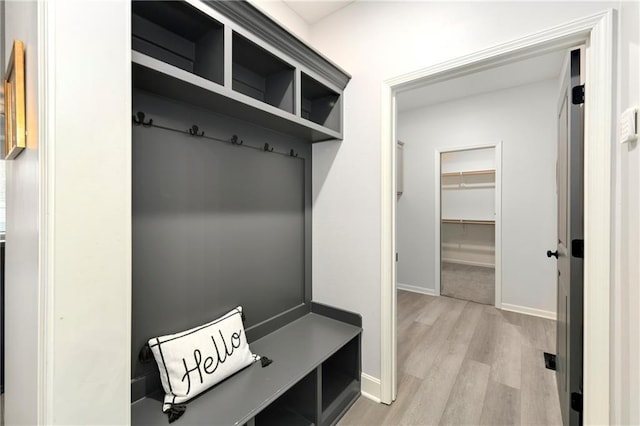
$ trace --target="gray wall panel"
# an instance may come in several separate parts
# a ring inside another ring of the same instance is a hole
[[[157,371],[155,364],[141,365],[137,360],[138,351],[149,337],[180,331],[204,323],[240,304],[244,307],[249,328],[310,300],[310,165],[310,142],[262,129],[249,123],[180,104],[140,92],[134,92],[134,112],[141,110],[157,124],[186,130],[195,123],[210,136],[227,139],[236,134],[248,145],[261,146],[266,142],[282,153],[294,149],[300,156],[296,158],[236,146],[157,128],[133,126],[133,308],[132,365],[134,378]]]

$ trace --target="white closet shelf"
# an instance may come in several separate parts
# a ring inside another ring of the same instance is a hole
[[[468,176],[491,175],[495,174],[495,169],[488,169],[486,170],[476,170],[464,171],[450,172],[442,173],[441,177],[449,177]]]
[[[442,223],[453,224],[461,224],[482,225],[495,225],[495,220],[480,220],[460,219],[442,219]]]

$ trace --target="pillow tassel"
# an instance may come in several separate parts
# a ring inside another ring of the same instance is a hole
[[[167,412],[168,418],[168,422],[171,423],[177,420],[178,419],[185,413],[186,409],[186,405],[184,404],[172,404],[168,411]]]
[[[269,358],[265,356],[261,356],[260,361],[261,359],[261,364],[262,368],[263,368],[271,364],[274,361]]]
[[[145,342],[145,344],[141,349],[138,357],[140,362],[144,364],[150,362],[154,359],[152,351],[149,344]]]

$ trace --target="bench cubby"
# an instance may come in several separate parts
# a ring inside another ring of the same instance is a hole
[[[360,353],[359,338],[354,338],[335,353],[326,361],[322,365],[322,393],[321,397],[322,405],[322,419],[328,421],[335,418],[347,408],[348,402],[359,395],[360,391]]]

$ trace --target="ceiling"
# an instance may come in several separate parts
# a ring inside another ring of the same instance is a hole
[[[515,62],[486,70],[428,85],[397,94],[397,108],[399,112],[405,111],[493,91],[514,87],[558,77],[566,54],[563,50]]]
[[[329,15],[346,6],[354,2],[356,0],[284,0],[282,1],[306,22],[310,25],[312,25]]]

